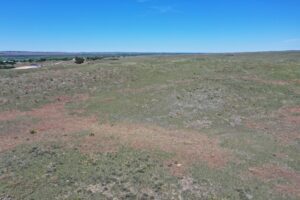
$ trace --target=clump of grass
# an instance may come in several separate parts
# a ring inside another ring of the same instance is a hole
[[[94,137],[95,136],[95,132],[94,134],[93,132],[89,134],[90,137]]]

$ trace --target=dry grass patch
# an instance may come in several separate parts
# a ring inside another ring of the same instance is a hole
[[[114,125],[106,124],[99,126],[95,126],[92,128],[95,135],[94,137],[86,136],[82,143],[82,150],[85,152],[94,152],[101,151],[106,148],[111,151],[114,151],[113,146],[128,145],[134,148],[138,149],[159,150],[174,154],[174,158],[166,163],[175,174],[181,173],[189,165],[201,161],[205,162],[211,167],[221,168],[225,166],[230,156],[229,152],[219,146],[219,142],[217,138],[209,138],[207,135],[196,132],[181,130],[170,130],[155,126],[140,124],[135,124],[123,123]]]
[[[39,108],[24,112],[17,111],[7,112],[0,114],[0,119],[5,120],[12,120],[20,116],[33,118],[38,120],[35,122],[29,121],[14,130],[0,136],[0,152],[13,148],[20,144],[41,141],[59,141],[64,142],[68,145],[72,145],[75,141],[79,139],[78,147],[84,152],[88,153],[95,152],[113,152],[118,150],[120,146],[125,145],[138,149],[158,150],[174,154],[174,159],[166,161],[166,164],[174,174],[182,174],[189,165],[201,161],[206,163],[211,167],[223,167],[227,163],[229,156],[229,152],[219,146],[219,142],[217,138],[210,138],[206,135],[201,133],[183,130],[170,130],[155,126],[140,124],[121,123],[115,125],[109,124],[99,125],[95,116],[90,117],[74,115],[69,114],[65,109],[65,103],[76,102],[85,100],[89,97],[82,95],[73,97],[63,96],[57,97],[54,103],[47,104]],[[72,137],[72,133],[87,130],[92,133],[80,138]],[[16,121],[15,128],[19,125]]]
[[[283,168],[279,166],[268,164],[261,167],[255,167],[249,168],[250,173],[259,178],[263,181],[265,182],[269,182],[282,179],[288,183],[276,183],[274,187],[275,187],[276,191],[290,195],[291,194],[300,197],[300,174],[297,172],[293,171],[289,169]]]
[[[273,121],[269,120],[264,122],[265,121],[260,121],[250,120],[246,121],[246,127],[250,128],[251,129],[255,129],[269,133],[273,135],[278,139],[280,143],[284,145],[288,145],[300,139],[300,107],[296,106],[297,107],[284,107],[273,113],[274,117]]]

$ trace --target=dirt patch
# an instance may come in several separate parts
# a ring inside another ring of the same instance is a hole
[[[285,108],[280,108],[278,111],[274,112],[273,120],[262,121],[250,120],[246,120],[245,124],[246,126],[247,127],[251,129],[255,129],[269,133],[273,135],[279,140],[281,144],[289,144],[296,141],[300,139],[300,107],[283,107]]]
[[[110,124],[99,125],[95,116],[86,117],[68,113],[65,109],[65,104],[71,102],[76,101],[76,102],[85,100],[87,96],[76,96],[74,97],[62,96],[57,98],[54,103],[47,104],[31,111],[22,112],[18,111],[7,112],[0,114],[2,120],[12,120],[19,116],[35,119],[35,121],[27,121],[14,130],[9,128],[9,133],[0,135],[0,152],[11,149],[20,144],[41,141],[61,141],[71,145],[75,140],[79,142],[78,148],[85,153],[102,152],[110,152],[117,151],[121,145],[127,145],[137,149],[158,150],[168,152],[174,155],[173,160],[168,160],[166,164],[174,174],[181,174],[191,164],[201,161],[205,162],[211,167],[221,168],[226,164],[229,157],[229,153],[220,147],[218,139],[214,138],[210,138],[206,135],[201,133],[183,130],[170,130],[155,126],[140,124],[121,123],[116,125]],[[87,134],[76,138],[74,133],[87,130]],[[14,126],[18,127],[18,121]]]
[[[300,107],[290,107],[286,108],[281,108],[279,111],[279,115],[280,113],[281,117],[286,123],[291,124],[300,125]]]
[[[283,80],[268,80],[255,77],[243,77],[242,80],[250,81],[254,81],[260,83],[272,85],[276,85],[281,86],[287,85],[291,82]]]
[[[133,124],[126,124],[124,123],[115,125],[107,124],[100,126],[95,126],[92,128],[95,135],[94,137],[87,136],[82,143],[83,151],[88,152],[101,151],[103,147],[98,145],[102,143],[105,138],[108,144],[115,144],[128,145],[138,149],[159,150],[171,153],[175,155],[174,160],[167,161],[166,163],[175,174],[182,172],[189,165],[196,162],[202,161],[206,163],[211,167],[223,167],[227,162],[230,154],[219,146],[219,141],[215,138],[210,138],[204,134],[189,131],[179,130],[169,130],[156,126]],[[113,150],[111,145],[107,145],[110,146],[109,150]]]
[[[249,168],[250,173],[259,178],[263,181],[265,182],[269,182],[278,180],[282,180],[288,182],[286,183],[275,183],[275,187],[276,191],[287,194],[292,194],[298,197],[300,197],[300,174],[297,172],[287,169],[274,165],[269,164],[261,167],[257,167]]]
[[[246,127],[251,129],[255,129],[266,133],[271,135],[275,137],[281,145],[289,145],[300,139],[300,133],[298,129],[297,131],[297,127],[287,127],[282,121],[277,124],[274,125],[274,122],[270,123],[258,122],[248,120],[248,121],[245,122]]]
[[[0,112],[0,121],[8,121],[16,119],[17,117],[26,116],[36,116],[45,118],[44,114],[48,114],[49,110],[51,113],[49,114],[53,114],[53,112],[59,113],[56,111],[62,111],[59,109],[64,109],[64,105],[67,103],[73,102],[76,101],[83,101],[87,99],[88,97],[85,95],[78,95],[73,97],[67,96],[60,96],[53,99],[53,101],[54,103],[47,104],[44,106],[40,108],[35,109],[31,111],[26,111],[24,112],[17,110],[8,111]]]
[[[282,127],[288,131],[282,131],[278,134],[282,141],[286,143],[293,142],[297,140],[300,140],[300,107],[289,107],[287,108],[281,108],[279,111],[279,116],[281,120]]]
[[[109,103],[115,100],[117,98],[105,98],[103,99],[102,99],[98,102],[103,103]]]
[[[276,191],[289,195],[291,194],[295,196],[300,197],[300,190],[299,185],[278,185],[274,188],[276,188]]]
[[[15,111],[9,111],[1,112],[0,115],[0,121],[8,121],[16,119],[17,117],[24,116],[25,114],[25,112],[17,111],[13,110]]]
[[[295,141],[300,140],[300,134],[299,130],[298,132],[294,131],[296,132],[282,132],[277,134],[277,135],[280,140],[281,144],[286,145],[288,145],[295,142]]]
[[[288,81],[295,84],[300,84],[300,79],[293,79],[291,80]]]
[[[300,80],[296,79],[292,80],[269,80],[263,79],[256,77],[242,77],[242,80],[250,81],[254,81],[260,83],[272,85],[282,86],[290,84],[300,84]]]
[[[64,107],[66,103],[73,101],[83,101],[88,97],[83,95],[79,95],[74,97],[61,96],[56,98],[56,102],[48,104],[42,107],[28,111],[24,112],[18,111],[4,112],[0,114],[0,120],[5,121],[15,120],[19,116],[35,119],[36,120],[23,122],[24,121],[17,121],[12,125],[15,127],[9,127],[9,132],[0,134],[0,152],[13,148],[18,145],[24,143],[28,143],[30,142],[57,139],[64,140],[63,135],[66,133],[82,130],[89,127],[89,125],[97,122],[96,117],[81,117],[73,115],[68,114]]]

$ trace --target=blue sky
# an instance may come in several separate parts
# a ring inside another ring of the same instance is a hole
[[[0,5],[0,50],[58,51],[95,51],[99,52],[108,51],[154,52],[217,52],[283,50],[300,50],[300,0],[295,0],[1,0]]]

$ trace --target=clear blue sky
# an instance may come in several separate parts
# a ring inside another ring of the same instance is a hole
[[[119,51],[142,52],[218,52],[241,51],[282,50],[300,49],[300,0],[1,0],[0,5],[0,50],[58,51]]]

